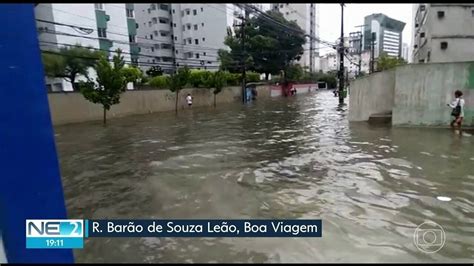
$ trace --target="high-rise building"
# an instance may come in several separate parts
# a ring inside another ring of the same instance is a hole
[[[162,67],[165,72],[170,73],[177,67],[187,65],[192,68],[212,70],[217,70],[220,64],[218,60],[218,49],[229,49],[223,42],[228,33],[228,29],[242,22],[236,17],[242,14],[241,9],[232,4],[160,4],[148,3],[146,4],[134,4],[137,11],[138,35],[142,42],[149,44],[147,48],[142,49],[139,62],[140,67],[145,70],[155,64]]]
[[[407,43],[403,43],[402,46],[402,57],[405,61],[409,62],[410,61],[409,58],[409,45]]]
[[[449,62],[474,61],[474,54],[473,50],[474,44],[474,4],[467,3],[459,4],[440,4],[435,3],[431,4],[420,4],[415,6],[416,10],[414,28],[413,63],[440,62]]]
[[[135,41],[136,29],[137,25],[135,21],[133,4],[55,4],[38,4],[35,8],[35,17],[37,21],[38,36],[41,50],[56,51],[61,47],[69,47],[79,44],[85,47],[89,46],[96,50],[104,51],[110,58],[118,48],[122,50],[124,59],[127,64],[136,64],[138,57],[138,48]],[[73,91],[71,83],[59,78],[51,79],[46,77],[46,85],[49,91]],[[94,78],[95,72],[89,71],[90,78]],[[85,80],[85,77],[79,77],[76,81]]]
[[[295,21],[300,28],[304,30],[306,34],[318,38],[319,36],[319,6],[313,3],[307,4],[288,4],[279,3],[277,4],[272,4],[272,9],[281,12],[285,18],[290,21]],[[319,60],[319,42],[313,38],[306,38],[306,42],[304,45],[304,52],[301,59],[297,63],[311,71],[316,71]]]
[[[376,58],[383,52],[390,56],[398,57],[402,57],[402,34],[405,24],[404,22],[393,19],[381,13],[377,13],[364,17],[364,24],[365,25],[364,31],[363,44],[364,50],[370,50],[371,46],[372,36],[375,35],[374,46],[374,58]]]

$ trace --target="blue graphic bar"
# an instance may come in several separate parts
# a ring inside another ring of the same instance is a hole
[[[26,239],[27,249],[64,249],[83,248],[83,237],[58,237],[54,238],[36,237],[30,237]]]
[[[304,220],[300,219],[296,220],[206,220],[202,219],[184,220],[88,220],[88,236],[91,237],[322,237],[322,220]]]

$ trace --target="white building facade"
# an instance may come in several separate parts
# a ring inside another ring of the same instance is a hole
[[[35,8],[35,17],[37,21],[38,36],[41,50],[45,50],[53,52],[57,51],[61,47],[69,47],[79,44],[85,47],[89,46],[96,50],[104,51],[111,59],[116,49],[121,49],[123,58],[127,64],[133,64],[137,62],[137,55],[138,51],[134,40],[137,25],[134,18],[134,14],[133,5],[129,4],[55,4],[38,4]],[[73,91],[72,84],[62,79],[57,78],[51,79],[46,77],[46,85],[49,91]],[[90,69],[89,74],[91,78],[95,78],[95,73]],[[78,81],[85,80],[85,77],[78,77]]]
[[[441,62],[451,62],[474,61],[474,4],[469,3],[461,4],[420,4],[415,6],[416,10],[414,27],[413,62],[416,63]]]
[[[300,28],[304,30],[306,34],[319,38],[319,21],[320,15],[319,5],[312,3],[307,4],[285,3],[287,4],[280,3],[271,5],[273,10],[278,10],[287,20],[296,22]],[[301,59],[296,62],[309,71],[313,72],[318,71],[321,66],[319,55],[319,42],[314,39],[306,38],[306,42],[303,47],[305,49]]]
[[[238,18],[242,13],[241,9],[232,4],[207,4],[203,3],[197,4],[148,4],[134,4],[137,13],[138,31],[138,36],[141,42],[146,42],[149,46],[140,52],[139,67],[145,70],[154,65],[161,66],[165,73],[171,73],[177,68],[185,65],[195,69],[218,70],[220,63],[218,59],[218,49],[230,49],[223,43],[228,33],[228,29],[241,22]]]

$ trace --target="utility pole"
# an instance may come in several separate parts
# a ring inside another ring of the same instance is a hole
[[[246,104],[246,71],[245,60],[246,56],[245,47],[245,28],[246,22],[248,18],[248,12],[246,12],[246,4],[241,5],[244,15],[242,16],[241,31],[241,43],[242,55],[241,59],[242,71],[242,102]]]
[[[373,73],[374,71],[374,52],[375,48],[374,46],[376,45],[374,45],[376,37],[376,33],[374,32],[372,32],[371,35],[371,51],[370,68],[370,73]]]
[[[341,34],[340,38],[339,57],[340,61],[339,72],[339,94],[338,92],[339,98],[339,104],[343,104],[344,102],[344,55],[345,51],[344,42],[344,12],[344,5],[345,4],[341,3]]]
[[[309,59],[310,63],[310,67],[309,68],[311,74],[314,70],[313,66],[314,62],[314,45],[313,47],[314,41],[312,36],[314,36],[314,27],[315,21],[314,16],[315,10],[314,6],[315,6],[312,2],[310,5],[310,34],[309,38],[310,44],[310,49],[309,54],[310,58]]]

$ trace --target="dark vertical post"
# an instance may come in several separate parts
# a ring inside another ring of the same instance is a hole
[[[376,33],[374,32],[372,32],[371,35],[371,54],[370,73],[373,73],[374,71],[374,61],[375,61],[374,57],[375,41],[376,37]]]
[[[358,73],[359,77],[361,73],[361,69],[362,59],[361,60],[362,53],[362,43],[363,33],[361,32],[359,32],[359,60]]]
[[[246,101],[246,71],[245,60],[246,56],[245,49],[245,29],[246,21],[248,13],[246,11],[246,7],[243,3],[242,8],[244,15],[242,16],[241,33],[242,56],[241,58],[242,70],[242,102],[245,103]]]
[[[345,4],[341,3],[341,31],[339,53],[340,60],[339,75],[339,103],[342,104],[344,103],[344,94],[343,96],[344,90],[344,52],[345,54],[344,47],[344,15],[343,11],[344,5]]]

